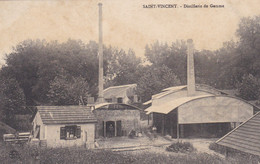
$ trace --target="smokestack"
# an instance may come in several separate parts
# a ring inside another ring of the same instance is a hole
[[[104,101],[103,90],[103,50],[102,33],[102,3],[100,3],[98,4],[99,8],[99,53],[98,51],[99,57],[99,85],[98,83],[99,87],[98,102],[101,103]]]
[[[192,96],[195,95],[195,81],[194,64],[193,46],[193,42],[192,39],[189,39],[187,40],[188,46],[187,63],[187,86],[188,96]]]

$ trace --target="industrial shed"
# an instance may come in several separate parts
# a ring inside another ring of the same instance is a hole
[[[94,147],[95,131],[95,125],[97,121],[95,117],[91,111],[89,107],[81,106],[37,106],[37,112],[32,122],[33,126],[33,137],[39,139],[43,143],[47,144],[47,147],[59,147],[80,146],[85,146],[88,148]]]
[[[230,132],[216,142],[217,144],[230,148],[238,150],[242,152],[243,152],[260,157],[260,112],[258,112],[258,113]]]
[[[158,132],[164,135],[170,135],[175,138],[178,137],[221,137],[227,133],[233,128],[237,126],[241,123],[245,121],[253,115],[255,111],[259,110],[257,107],[243,100],[236,97],[229,96],[211,87],[203,85],[196,85],[196,92],[191,96],[187,96],[187,86],[180,86],[168,88],[163,90],[163,92],[153,96],[150,102],[152,106],[145,110],[148,114],[152,113],[153,123],[157,128]]]
[[[103,104],[99,104],[95,105],[95,109],[93,111],[97,119],[96,134],[97,137],[103,136],[104,137],[108,137],[123,136],[128,135],[131,130],[133,130],[138,131],[140,127],[140,109],[134,106],[126,104],[120,103],[101,103]]]
[[[221,137],[240,124],[253,116],[254,113],[260,109],[246,101],[233,96],[231,96],[226,93],[206,85],[195,85],[195,78],[193,48],[193,44],[191,38],[188,41],[187,66],[187,85],[170,87],[165,89],[160,93],[153,95],[151,100],[144,104],[151,104],[151,106],[145,110],[147,114],[151,114],[153,119],[153,125],[157,127],[157,131],[165,135],[169,135],[174,138],[201,137]]]

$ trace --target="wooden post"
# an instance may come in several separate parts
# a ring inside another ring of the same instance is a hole
[[[115,136],[117,136],[117,121],[115,121]]]
[[[149,122],[150,114],[146,115],[148,116],[148,124],[149,126]]]
[[[164,134],[164,129],[165,131],[164,127],[165,125],[164,126],[165,122],[164,118],[165,119],[164,114],[163,113],[162,118],[162,131],[161,132],[163,136]]]
[[[179,144],[179,125],[178,112],[178,108],[176,114],[177,112],[177,141]]]
[[[104,121],[104,137],[106,137],[106,121]]]
[[[225,158],[228,158],[228,148],[226,146],[225,151]]]
[[[173,138],[173,124],[174,126],[173,122],[173,118],[170,118],[170,130],[171,138]],[[170,114],[170,117],[173,117],[173,114]]]

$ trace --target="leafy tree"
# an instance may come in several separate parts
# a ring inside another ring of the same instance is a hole
[[[112,53],[108,53],[112,55],[111,56],[107,56],[106,59],[108,67],[107,71],[106,82],[106,86],[127,84],[136,83],[139,76],[139,69],[143,67],[141,64],[141,59],[137,57],[136,56],[133,50],[129,49],[128,53],[127,54],[124,50],[112,49],[111,48]]]
[[[149,100],[153,94],[159,93],[161,90],[166,88],[169,87],[180,85],[180,81],[178,77],[174,74],[172,70],[167,67],[167,66],[164,65],[160,67],[148,66],[146,67],[143,76],[138,80],[137,87],[137,94],[140,95],[142,100],[145,101]]]
[[[187,46],[185,41],[179,41],[173,42],[171,46],[170,45],[169,47],[167,43],[162,44],[157,41],[153,44],[149,46],[146,46],[145,51],[145,55],[149,62],[150,62],[156,67],[160,67],[164,65],[171,69],[179,78],[182,84],[186,84],[187,74],[186,76],[187,68]]]
[[[75,78],[73,77],[60,76],[59,78],[58,76],[51,82],[50,87],[50,89],[47,95],[52,106],[53,105],[71,105],[86,104],[87,100],[88,95],[89,96],[88,92],[89,90],[89,86],[87,82],[84,78],[80,77]]]
[[[0,109],[1,117],[2,121],[6,123],[11,126],[12,126],[14,122],[14,118],[15,114],[20,114],[24,112],[25,110],[25,97],[23,91],[19,86],[18,82],[15,79],[11,78],[2,78],[2,76],[0,76]]]
[[[16,79],[24,92],[26,99],[26,105],[44,104],[48,104],[48,97],[47,95],[50,89],[51,82],[57,77],[65,73],[69,77],[82,77],[89,83],[89,94],[95,96],[97,92],[98,73],[98,43],[91,41],[87,44],[82,43],[81,41],[73,40],[69,40],[64,43],[59,43],[55,41],[49,42],[38,40],[26,40],[17,45],[11,53],[7,55],[6,66],[0,72],[4,72],[3,75]],[[104,56],[110,56],[111,51],[108,48],[104,47]],[[104,61],[104,72],[106,76],[107,65],[108,61]]]
[[[254,76],[250,74],[248,75],[244,75],[242,78],[242,82],[238,85],[239,95],[242,98],[246,100],[257,100],[259,97],[260,86],[259,79],[254,77]]]

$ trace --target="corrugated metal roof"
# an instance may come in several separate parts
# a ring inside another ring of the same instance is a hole
[[[158,113],[167,114],[173,110],[181,105],[193,100],[201,98],[210,97],[215,97],[212,95],[199,95],[201,96],[184,97],[183,97],[170,101],[156,105],[154,105],[150,107],[145,110],[147,113],[148,114],[154,112]]]
[[[89,107],[83,106],[37,106],[38,111],[43,122],[43,124],[66,124],[85,123],[92,123],[97,122],[97,121],[94,115],[91,111]]]
[[[124,96],[124,94],[127,90],[131,88],[134,88],[138,85],[134,84],[128,84],[130,85],[126,85],[116,86],[110,87],[104,90],[104,98],[107,98],[120,97]]]
[[[251,154],[260,156],[260,112],[258,112],[258,113],[233,130],[223,137],[216,142],[217,144],[235,149],[244,152]]]

